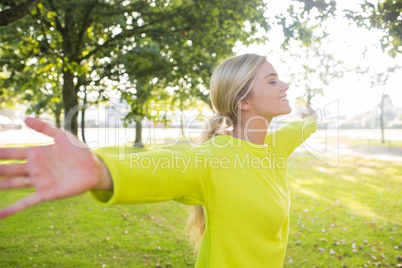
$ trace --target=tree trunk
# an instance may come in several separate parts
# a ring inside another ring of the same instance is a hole
[[[64,57],[63,60],[63,93],[62,91],[65,116],[65,130],[69,131],[77,136],[78,132],[78,122],[77,120],[79,108],[78,103],[78,98],[76,88],[74,84],[74,72],[72,69],[72,64],[75,58],[74,48],[70,34],[70,31],[72,31],[73,25],[73,18],[72,9],[66,6],[66,12],[64,18],[64,27],[61,31],[62,36],[63,40],[62,47]]]
[[[380,119],[381,135],[381,142],[384,143],[385,143],[384,134],[384,104],[385,94],[383,93],[382,95],[380,107]]]
[[[184,136],[184,127],[185,123],[184,120],[184,116],[185,115],[181,114],[180,119],[181,122],[179,123],[181,124],[180,127],[181,131],[181,135]]]
[[[86,90],[84,90],[84,93],[83,104],[81,108],[81,132],[82,140],[85,144],[86,143],[85,134],[85,112],[86,108],[87,98]]]
[[[86,143],[85,134],[85,108],[84,106],[81,110],[81,132],[82,140],[85,144]]]
[[[142,142],[142,126],[141,121],[143,121],[139,118],[135,120],[134,119],[136,131],[135,139],[134,144],[135,149],[136,148],[140,148],[144,147],[144,146]]]
[[[185,119],[184,117],[183,110],[184,110],[183,103],[184,102],[180,101],[180,124],[181,136],[184,136]]]
[[[53,112],[54,112],[55,121],[56,127],[60,129],[61,127],[61,117],[63,106],[61,103],[56,103],[54,104],[54,108],[55,108]]]
[[[57,113],[56,115],[55,113],[55,121],[56,127],[60,129],[61,127],[61,113]]]
[[[78,100],[75,88],[73,78],[74,80],[74,75],[68,69],[63,72],[63,82],[64,80],[63,88],[63,99],[65,115],[65,130],[69,131],[77,136],[78,132],[78,123],[77,119],[78,115]]]

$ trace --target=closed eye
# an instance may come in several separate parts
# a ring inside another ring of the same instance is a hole
[[[276,81],[273,81],[269,82],[269,84],[276,84],[278,82]]]

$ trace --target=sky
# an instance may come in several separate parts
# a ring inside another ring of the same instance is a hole
[[[331,103],[337,102],[339,106],[339,115],[348,119],[350,119],[369,111],[372,111],[380,101],[382,92],[390,95],[394,107],[402,108],[402,69],[393,74],[384,87],[371,87],[371,78],[373,74],[381,72],[389,66],[393,66],[397,64],[402,65],[402,57],[400,54],[396,59],[390,58],[387,54],[383,52],[379,46],[379,42],[382,32],[376,29],[368,30],[359,28],[351,24],[341,16],[341,10],[348,9],[354,10],[359,9],[359,4],[363,1],[355,0],[338,0],[337,5],[338,13],[336,19],[331,19],[326,22],[327,32],[330,34],[328,40],[322,45],[322,49],[334,56],[334,58],[344,62],[344,65],[351,68],[358,66],[362,68],[369,67],[370,69],[369,73],[360,75],[353,72],[347,72],[341,78],[333,79],[324,89],[324,97],[318,96],[312,99],[312,103],[314,107],[320,109]],[[266,55],[269,61],[274,65],[280,76],[285,77],[289,65],[295,64],[280,47],[283,39],[282,29],[273,27],[268,34],[269,41],[265,45],[237,46],[238,54],[249,53],[255,53]],[[267,17],[272,16],[281,12],[285,12],[289,4],[290,0],[275,1],[273,0],[266,0],[268,7]],[[296,97],[301,96],[302,90],[292,86],[292,81],[284,81],[289,83],[290,87],[287,93],[289,97],[291,106],[294,106]],[[292,52],[297,52],[298,47],[291,47]],[[362,53],[366,50],[364,59]],[[284,63],[283,59],[288,59]]]

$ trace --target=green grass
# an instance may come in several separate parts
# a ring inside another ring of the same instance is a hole
[[[0,267],[7,267],[66,267],[129,267],[160,266],[165,267],[171,265],[175,267],[191,266],[195,262],[190,253],[184,229],[184,224],[186,212],[184,207],[179,204],[171,202],[156,204],[106,207],[93,202],[87,193],[85,195],[55,202],[45,203],[0,222]],[[27,195],[31,190],[15,191],[2,196],[1,205],[9,204],[17,198]]]
[[[0,267],[150,267],[193,267],[195,263],[195,258],[189,245],[185,229],[188,207],[175,202],[171,202],[137,205],[125,205],[107,206],[94,201],[88,193],[83,195],[53,202],[44,203],[0,221]],[[4,207],[33,192],[33,188],[6,192],[0,192],[0,207]],[[126,153],[150,150],[148,148],[136,149],[125,147]],[[101,148],[110,153],[119,153],[119,147]],[[180,144],[176,148],[188,149],[185,145]],[[3,161],[4,164],[12,161]],[[28,144],[18,146],[30,146]]]
[[[401,220],[400,197],[402,177],[402,168],[400,163],[377,161],[369,161],[353,157],[341,158],[339,167],[333,168],[310,156],[299,155],[290,158],[288,164],[288,176],[290,183],[292,200],[290,216],[290,232],[285,267],[363,267],[398,265],[397,256],[401,255]],[[87,193],[81,196],[53,202],[45,203],[0,221],[0,267],[73,267],[194,267],[194,258],[188,243],[184,226],[187,213],[187,207],[174,202],[152,204],[107,206],[94,202]],[[0,207],[3,207],[31,193],[33,189],[25,189],[0,193]],[[106,149],[111,153],[119,150],[115,147]],[[187,149],[186,145],[179,144],[178,149]]]
[[[297,156],[288,160],[288,174],[292,195],[290,234],[285,267],[340,267],[344,266],[349,267],[374,267],[380,265],[385,266],[398,263],[396,256],[400,256],[401,240],[401,198],[402,166],[398,163],[387,162],[375,160],[369,161],[349,156],[340,158],[340,165],[335,168],[327,166],[311,156]]]
[[[367,139],[357,138],[343,137],[339,137],[339,142],[346,145],[350,148],[363,147],[367,148],[386,147],[392,149],[402,149],[402,141],[395,141],[387,140],[386,139],[384,143],[379,139]]]

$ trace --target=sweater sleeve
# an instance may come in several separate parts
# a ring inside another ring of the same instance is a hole
[[[301,144],[308,138],[309,138],[311,134],[315,132],[317,128],[316,122],[313,117],[309,116],[303,120],[299,120],[288,123],[276,131],[271,132],[267,134],[265,142],[269,147],[273,151],[282,156],[289,157],[292,152]]]
[[[123,156],[113,155],[94,151],[102,160],[106,165],[111,175],[113,183],[113,191],[102,191],[96,190],[90,191],[91,196],[101,202],[112,204],[143,203],[168,201],[173,200],[183,203],[193,205],[206,205],[208,182],[207,170],[201,164],[203,155],[197,151],[181,152],[164,150],[135,153],[131,153]]]

